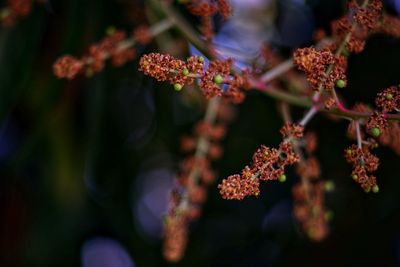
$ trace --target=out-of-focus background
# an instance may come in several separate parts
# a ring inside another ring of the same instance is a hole
[[[0,266],[73,266],[96,267],[170,266],[163,260],[161,250],[162,219],[167,207],[167,197],[180,162],[179,140],[202,116],[203,108],[201,104],[161,83],[157,83],[139,73],[136,60],[119,68],[107,66],[104,71],[89,78],[83,76],[71,81],[58,80],[52,73],[52,64],[62,54],[83,55],[90,44],[101,39],[110,25],[129,32],[138,25],[156,20],[145,7],[148,2],[135,0],[49,0],[35,5],[31,14],[11,27],[0,29]],[[319,243],[311,242],[301,232],[292,215],[291,186],[299,180],[291,170],[285,184],[272,183],[263,185],[260,197],[237,202],[222,201],[216,186],[211,186],[200,221],[192,224],[186,256],[179,266],[400,266],[400,158],[388,148],[377,149],[382,163],[377,174],[380,186],[380,194],[365,194],[349,177],[350,170],[341,154],[351,142],[346,136],[347,121],[331,121],[324,116],[317,116],[310,124],[310,128],[318,134],[320,142],[317,153],[321,162],[323,179],[335,181],[336,190],[327,196],[327,207],[334,212],[329,238]],[[268,40],[283,55],[289,55],[292,48],[311,44],[313,30],[320,28],[329,29],[330,22],[345,12],[345,1],[333,0],[235,0],[233,20],[223,23],[219,17],[215,20],[218,30],[215,43],[237,49],[244,58],[256,55],[262,41]],[[213,165],[220,179],[238,171],[250,161],[252,153],[262,144],[274,146],[280,142],[279,129],[282,123],[274,101],[256,92],[250,92],[245,102],[237,107],[237,116],[224,140],[225,156]],[[400,40],[377,35],[369,40],[364,53],[350,56],[348,76],[349,83],[343,95],[349,106],[360,100],[371,104],[377,91],[400,82]],[[385,1],[386,12],[400,15],[400,0]],[[145,47],[138,47],[140,54],[165,49],[161,41]],[[195,27],[197,21],[180,8]],[[301,109],[293,109],[300,115]]]

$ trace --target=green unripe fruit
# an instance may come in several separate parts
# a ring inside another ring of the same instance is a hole
[[[345,81],[340,79],[341,80],[337,80],[336,82],[336,86],[339,88],[344,88],[346,86],[346,82]]]
[[[189,75],[189,70],[186,68],[185,67],[182,71],[182,74],[185,76]]]
[[[372,128],[370,132],[372,136],[377,137],[379,137],[381,133],[380,129],[376,127],[375,127],[373,128]]]
[[[176,91],[180,91],[182,89],[182,85],[177,83],[178,84],[174,84],[174,88]]]
[[[389,93],[387,93],[385,97],[386,97],[387,100],[392,100],[393,98],[393,94]]]
[[[280,181],[278,182],[285,182],[287,178],[285,174],[281,174],[283,175],[279,176],[278,180]]]
[[[326,221],[331,221],[333,219],[334,215],[335,214],[331,211],[327,211],[326,213],[325,211],[324,217]]]
[[[356,175],[352,175],[352,179],[355,180],[359,179],[358,178],[358,176]]]
[[[202,62],[204,62],[204,57],[199,57],[199,61]]]
[[[331,192],[335,189],[335,185],[334,182],[330,181],[326,181],[324,185],[325,191],[330,192]]]
[[[85,73],[86,77],[92,77],[94,73],[93,69],[89,67],[85,70]]]
[[[10,15],[10,10],[6,8],[3,8],[0,12],[0,19],[2,19],[2,20],[6,18]]]
[[[111,35],[115,33],[116,32],[116,28],[114,26],[110,26],[106,28],[106,35],[110,36]]]
[[[217,84],[221,84],[223,81],[223,77],[221,75],[217,74],[214,78],[214,82]]]
[[[379,188],[378,185],[374,185],[372,188],[372,190],[374,193],[378,193],[379,192]]]

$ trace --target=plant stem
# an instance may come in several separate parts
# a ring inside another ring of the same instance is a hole
[[[293,60],[291,59],[289,59],[281,63],[261,76],[259,79],[260,82],[265,83],[266,83],[280,76],[288,71],[294,67]]]
[[[312,106],[299,123],[299,125],[305,126],[318,111],[318,108],[316,106]]]
[[[218,109],[220,104],[221,98],[215,97],[208,101],[206,109],[205,116],[203,121],[206,123],[211,125],[214,124],[217,118]],[[196,146],[196,150],[194,155],[195,161],[204,159],[206,157],[209,147],[210,143],[209,138],[205,135],[201,135],[198,139]],[[198,165],[195,164],[192,168],[188,176],[188,184],[198,184],[200,176]],[[181,204],[180,203],[181,207],[186,207],[189,203],[189,192],[185,191]]]

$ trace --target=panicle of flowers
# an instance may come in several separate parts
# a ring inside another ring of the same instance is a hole
[[[222,156],[223,150],[219,143],[225,135],[227,124],[231,121],[233,112],[232,108],[225,101],[221,101],[217,107],[213,106],[216,110],[216,119],[213,121],[200,121],[194,128],[192,136],[184,136],[181,141],[181,150],[189,155],[182,162],[179,174],[176,179],[176,187],[171,191],[169,209],[164,226],[164,246],[163,248],[164,256],[168,261],[175,262],[179,261],[183,256],[185,251],[188,235],[188,228],[190,223],[198,218],[201,214],[202,204],[206,201],[207,195],[207,189],[215,180],[215,174],[211,167],[211,162],[217,160]]]
[[[211,61],[207,69],[201,77],[200,87],[207,99],[216,96],[223,96],[228,99],[235,103],[239,103],[243,101],[245,97],[245,95],[241,88],[246,89],[250,88],[250,84],[248,79],[248,75],[245,71],[241,76],[237,73],[230,75],[231,70],[233,63],[233,59],[228,59],[224,61],[219,60]]]
[[[274,51],[270,44],[266,43],[264,43],[261,47],[260,51],[260,55],[264,62],[263,61],[263,65],[270,69],[278,65],[282,62],[282,58]]]
[[[150,30],[147,26],[140,26],[135,29],[131,36],[127,36],[126,32],[109,28],[107,31],[107,36],[97,43],[90,46],[88,50],[88,53],[81,58],[77,58],[70,55],[66,55],[58,59],[53,65],[53,71],[56,76],[60,78],[65,78],[70,80],[76,77],[76,75],[84,71],[89,76],[95,73],[102,71],[105,65],[106,60],[110,59],[112,65],[118,67],[123,65],[127,62],[136,58],[136,49],[133,47],[136,43],[144,45],[148,44],[152,38],[152,34]]]
[[[384,14],[378,32],[397,38],[400,38],[400,18],[395,16],[387,15],[389,14]]]
[[[0,12],[0,21],[2,25],[7,26],[11,26],[15,24],[17,20],[25,17],[29,15],[32,9],[33,1],[31,0],[7,0],[6,2],[6,6],[1,9]]]
[[[376,181],[376,177],[372,173],[376,171],[379,165],[379,158],[372,154],[369,150],[376,147],[376,142],[371,139],[366,144],[361,147],[353,144],[353,145],[346,149],[344,153],[346,161],[352,165],[353,169],[351,176],[366,192],[370,192],[371,190],[374,192],[378,192],[379,188]]]
[[[189,11],[194,15],[200,17],[201,23],[200,30],[205,39],[209,41],[213,38],[214,33],[214,29],[212,20],[214,16],[219,12],[224,19],[228,19],[231,14],[232,10],[231,6],[228,0],[200,0],[192,1],[188,0],[186,5]]]
[[[166,259],[171,262],[175,262],[179,261],[182,257],[183,251],[185,250],[188,240],[188,222],[185,217],[178,213],[172,212],[165,218],[164,225],[164,235],[163,254]]]
[[[390,86],[377,94],[377,98],[376,96],[375,101],[376,106],[380,108],[383,112],[387,113],[392,112],[398,112],[400,109],[400,87],[398,86]]]
[[[292,191],[294,202],[294,207],[293,209],[294,215],[303,230],[311,240],[320,241],[326,237],[329,231],[328,221],[332,212],[326,211],[324,204],[325,200],[326,183],[319,181],[315,183],[311,183],[306,187],[300,182],[293,187]]]
[[[389,121],[388,124],[388,130],[383,132],[380,136],[378,140],[380,144],[387,146],[393,150],[397,155],[400,155],[400,125],[399,121]]]
[[[302,137],[303,133],[303,127],[296,124],[285,124],[281,130],[284,139],[280,144],[278,149],[267,147],[263,145],[254,153],[251,166],[246,166],[242,171],[241,175],[237,174],[232,175],[222,181],[218,186],[222,198],[230,200],[241,200],[248,196],[258,196],[260,192],[259,187],[261,181],[275,180],[286,181],[285,168],[298,162],[300,157],[295,152],[293,148],[292,139],[297,139]]]
[[[380,0],[364,1],[364,5],[359,5],[356,0],[351,0],[348,5],[349,9],[349,14],[331,23],[332,34],[335,38],[335,42],[329,46],[331,50],[335,50],[339,48],[344,41],[346,42],[345,47],[347,52],[359,53],[364,50],[366,40],[371,32],[372,33],[379,29],[380,25],[381,17],[382,1]]]
[[[167,55],[156,53],[150,53],[142,56],[139,63],[140,67],[139,70],[144,72],[144,74],[148,75],[154,78],[158,81],[167,81],[175,86],[175,90],[181,90],[184,84],[192,84],[194,81],[194,77],[196,77],[202,73],[204,66],[204,60],[202,57],[198,57],[194,56],[189,58],[187,62],[177,59],[170,55],[166,54]]]
[[[380,109],[373,112],[366,122],[366,126],[367,132],[377,139],[381,144],[389,147],[393,150],[398,154],[400,153],[400,130],[398,121],[388,121],[387,116],[391,113],[397,113],[400,109],[400,89],[399,85],[395,86],[391,86],[383,90],[376,95],[375,102],[376,106]]]
[[[378,137],[384,132],[388,129],[388,125],[387,120],[384,114],[377,111],[375,111],[368,119],[365,126],[368,133],[377,138]]]
[[[328,223],[331,212],[326,210],[324,201],[325,197],[325,191],[333,190],[334,184],[330,181],[325,182],[320,179],[321,172],[319,163],[317,159],[313,154],[317,146],[317,138],[316,133],[308,132],[300,143],[296,143],[303,146],[306,156],[303,156],[301,160],[296,167],[296,172],[301,178],[300,182],[295,185],[292,191],[294,202],[293,214],[297,221],[299,222],[302,229],[307,235],[311,239],[315,241],[320,241],[325,238],[329,231]]]
[[[224,19],[228,19],[230,16],[232,12],[232,8],[228,0],[216,0],[219,12],[221,14]]]
[[[294,52],[293,57],[294,62],[300,70],[304,71],[310,84],[315,91],[319,91],[321,86],[328,91],[332,90],[335,86],[335,85],[341,88],[346,85],[346,76],[345,74],[347,62],[342,56],[334,56],[330,50],[326,49],[320,51],[311,47],[309,48],[304,48],[298,49]]]
[[[305,153],[307,157],[303,156],[300,161],[296,166],[296,172],[301,178],[308,180],[317,180],[320,176],[321,171],[319,163],[317,158],[313,154],[317,146],[317,139],[316,134],[312,132],[308,132],[305,136],[301,142],[296,143],[297,147],[303,146]]]
[[[235,103],[239,103],[244,100],[245,94],[241,89],[248,89],[250,85],[246,71],[242,75],[236,74],[232,75],[230,74],[233,62],[231,58],[224,61],[220,60],[214,60],[209,63],[207,68],[205,68],[203,57],[191,56],[186,62],[175,58],[171,56],[157,53],[151,53],[143,56],[140,60],[140,70],[159,81],[166,81],[174,85],[175,90],[180,91],[185,84],[190,85],[199,77],[199,84],[200,88],[207,99],[217,96],[221,96]]]

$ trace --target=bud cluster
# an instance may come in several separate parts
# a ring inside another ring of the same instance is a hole
[[[169,261],[174,262],[179,261],[183,256],[186,247],[189,224],[201,215],[202,204],[206,201],[207,195],[207,189],[215,180],[215,174],[211,167],[211,162],[219,159],[222,155],[223,151],[218,142],[225,136],[227,123],[231,122],[233,111],[229,104],[222,100],[216,108],[216,118],[214,122],[206,121],[199,122],[194,128],[193,135],[183,137],[181,141],[181,150],[187,154],[181,165],[180,172],[176,179],[177,183],[170,196],[170,205],[164,226],[164,243],[163,250],[165,258]]]
[[[232,9],[230,4],[228,0],[198,0],[194,1],[188,0],[186,5],[190,13],[196,16],[199,16],[201,21],[200,31],[205,38],[210,41],[213,37],[214,33],[212,18],[219,12],[225,20],[231,15]]]
[[[324,206],[325,198],[325,183],[320,181],[316,183],[311,183],[306,187],[300,182],[293,187],[292,191],[294,202],[294,215],[300,224],[302,229],[305,231],[309,238],[315,241],[321,241],[327,236],[328,232],[328,225],[327,221],[330,213],[326,211]]]
[[[334,55],[327,49],[319,51],[314,48],[301,48],[303,49],[298,49],[294,52],[293,57],[294,62],[300,70],[304,71],[310,84],[315,91],[319,91],[321,86],[325,89],[329,91],[333,89],[336,85],[341,88],[346,85],[346,77],[345,73],[346,69],[346,60],[343,60],[343,57]]]
[[[0,10],[0,21],[2,25],[7,26],[11,26],[15,24],[18,19],[25,17],[29,15],[32,9],[33,1],[31,0],[7,0],[7,5]]]
[[[373,192],[378,192],[379,188],[376,182],[376,177],[370,173],[372,173],[376,171],[379,165],[379,158],[372,154],[369,150],[375,147],[375,143],[371,141],[370,144],[362,146],[361,148],[356,145],[353,145],[346,149],[344,155],[347,162],[351,164],[353,168],[352,177],[356,182],[360,184],[363,189],[368,192],[372,189]]]
[[[76,75],[83,71],[89,76],[95,73],[102,71],[105,65],[105,60],[110,59],[112,65],[118,67],[123,65],[127,62],[136,58],[136,51],[132,46],[136,43],[144,45],[148,43],[151,39],[151,34],[149,30],[146,26],[140,26],[133,32],[131,37],[128,37],[126,33],[112,28],[107,30],[107,36],[97,43],[90,46],[87,54],[80,59],[67,55],[60,58],[54,63],[53,70],[55,75],[60,78],[72,79],[76,77]]]
[[[141,57],[140,62],[140,70],[159,81],[166,81],[173,85],[176,91],[180,91],[184,85],[191,85],[198,77],[200,88],[207,99],[217,96],[221,96],[235,103],[239,103],[243,101],[245,96],[241,89],[248,89],[250,86],[246,72],[242,75],[237,74],[231,75],[230,73],[232,68],[233,60],[229,59],[224,61],[218,60],[210,61],[206,69],[204,62],[206,60],[202,57],[194,56],[189,57],[186,62],[182,60],[172,57],[174,56],[157,53],[150,53]]]
[[[300,160],[299,156],[294,152],[292,141],[302,137],[303,133],[303,127],[296,124],[285,124],[281,130],[281,132],[285,139],[279,144],[279,149],[271,148],[262,145],[254,154],[251,166],[246,166],[242,171],[241,175],[238,174],[232,175],[225,179],[218,186],[221,195],[224,199],[235,200],[241,200],[248,196],[259,196],[259,185],[260,181],[279,180],[283,182],[286,180],[285,172],[285,168],[296,163]]]

